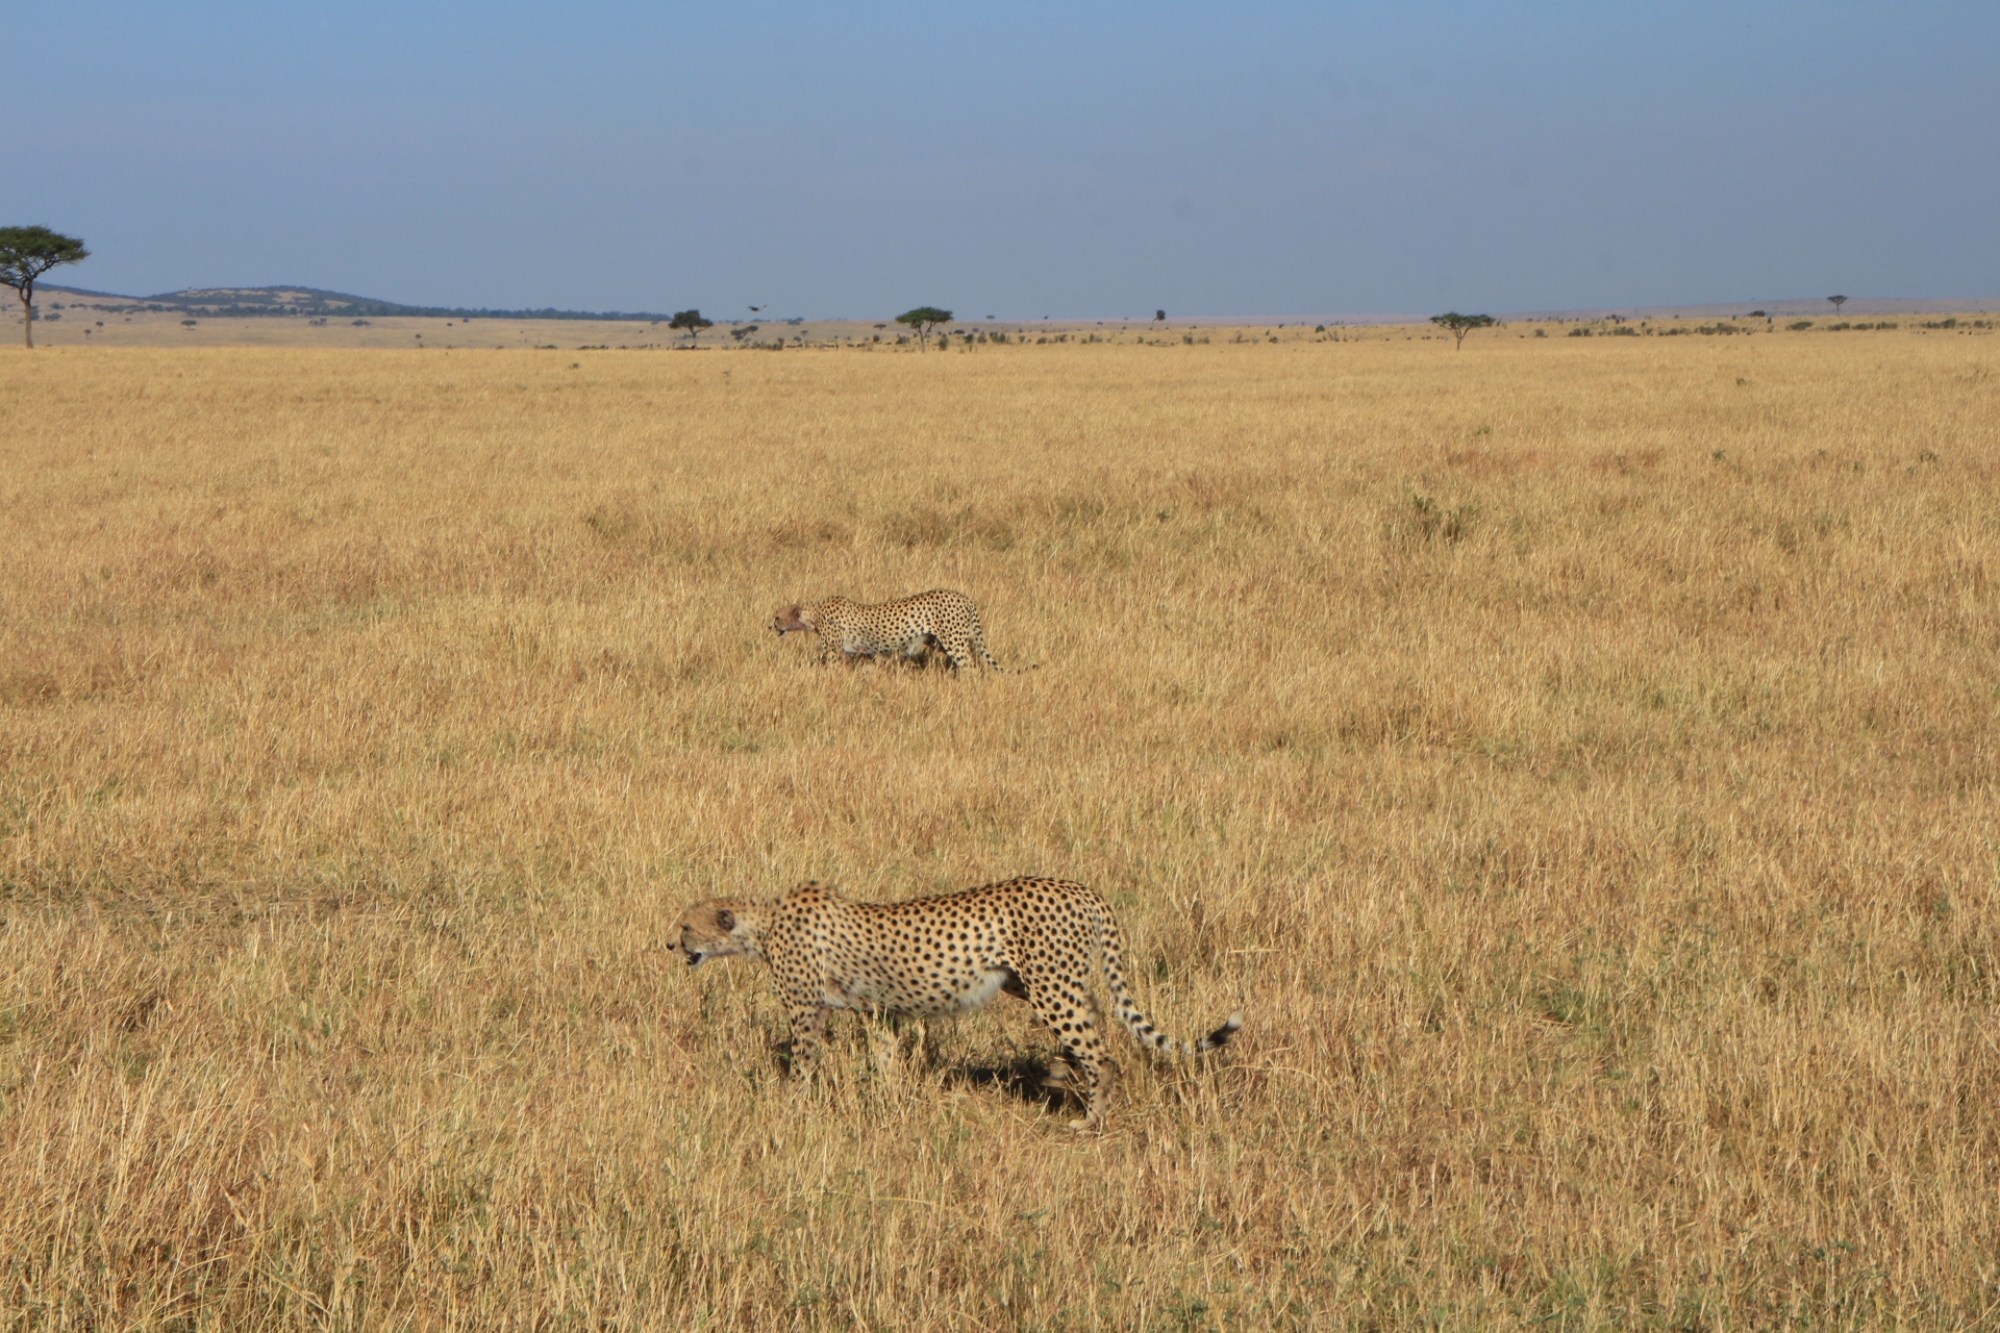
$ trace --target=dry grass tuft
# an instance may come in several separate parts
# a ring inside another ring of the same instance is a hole
[[[534,1328],[1974,1327],[2000,1309],[2000,821],[1995,812],[2000,404],[1986,344],[1854,333],[1839,339],[1599,340],[984,348],[947,357],[51,349],[0,364],[0,1322],[26,1328]],[[907,897],[1032,871],[1085,879],[1121,909],[1145,1006],[1182,1035],[1244,1008],[1242,1043],[1207,1073],[1150,1067],[1128,1043],[1109,1135],[1078,1141],[1034,1086],[1054,1046],[1013,1003],[921,1039],[840,1018],[825,1086],[781,1083],[782,1014],[752,967],[672,971],[666,928],[686,901],[826,877],[855,897]],[[942,584],[974,594],[999,658],[1045,664],[1029,676],[812,668],[764,627],[775,604],[835,592],[870,600]]]

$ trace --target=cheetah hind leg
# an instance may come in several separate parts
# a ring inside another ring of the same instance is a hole
[[[1028,1001],[1042,1022],[1056,1035],[1062,1047],[1063,1068],[1051,1071],[1047,1085],[1060,1088],[1083,1103],[1084,1119],[1070,1123],[1071,1130],[1095,1133],[1103,1128],[1104,1107],[1117,1078],[1117,1065],[1106,1055],[1101,1016],[1087,992],[1059,990],[1048,982],[1024,978]]]
[[[1085,1072],[1082,1065],[1065,1052],[1040,1080],[1040,1085],[1077,1102],[1085,1112],[1085,1118],[1069,1122],[1068,1129],[1078,1132],[1093,1132],[1102,1126],[1101,1106],[1116,1086],[1120,1073],[1118,1062],[1108,1057],[1101,1058],[1094,1075]]]
[[[936,650],[942,653],[951,669],[954,673],[966,670],[973,662],[970,646],[961,634],[957,643],[950,642],[945,636],[933,631],[926,635],[926,645],[934,645]]]

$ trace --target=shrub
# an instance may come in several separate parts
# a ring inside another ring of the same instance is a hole
[[[1478,506],[1469,503],[1447,509],[1431,496],[1413,490],[1408,497],[1408,505],[1392,518],[1392,529],[1402,540],[1427,543],[1438,541],[1456,545],[1469,535],[1479,516]]]

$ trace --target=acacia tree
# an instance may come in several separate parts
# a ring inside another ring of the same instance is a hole
[[[1837,315],[1842,305],[1849,299],[1846,295],[1833,295],[1826,298],[1834,307]]]
[[[700,330],[713,326],[713,321],[702,316],[697,308],[674,313],[669,322],[669,328],[679,330],[685,330],[690,333],[691,344],[697,341]]]
[[[32,349],[33,287],[40,276],[58,265],[76,262],[89,257],[82,240],[54,232],[43,226],[0,228],[0,283],[15,288],[22,303],[26,346]]]
[[[1488,314],[1466,315],[1454,311],[1431,317],[1430,322],[1446,329],[1453,333],[1456,339],[1455,348],[1462,349],[1463,340],[1467,333],[1475,328],[1488,327],[1495,324],[1495,320]]]
[[[895,321],[913,327],[920,334],[920,350],[927,350],[927,333],[938,325],[950,322],[954,316],[951,311],[928,306],[915,308],[895,317]]]

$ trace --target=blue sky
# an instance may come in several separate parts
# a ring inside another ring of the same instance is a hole
[[[136,294],[191,286],[299,283],[424,304],[638,309],[871,318],[930,302],[969,316],[1267,315],[1534,309],[1824,296],[1993,297],[2000,287],[2000,4],[1666,3],[1200,5],[424,4],[80,3],[12,13],[0,152],[7,224],[42,224],[85,237],[95,254],[62,280]]]

